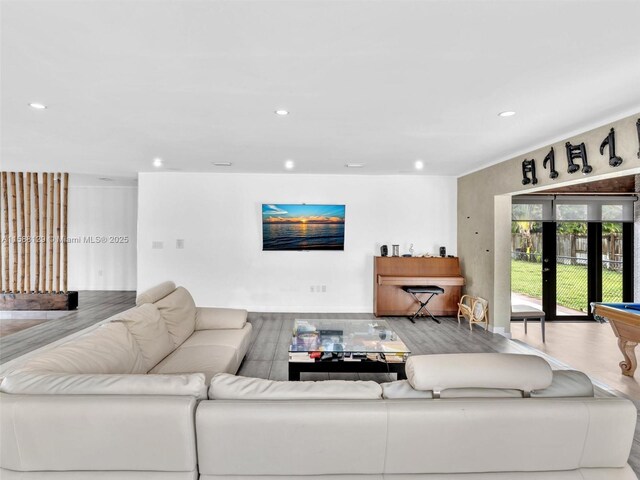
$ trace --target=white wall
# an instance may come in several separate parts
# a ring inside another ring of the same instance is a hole
[[[72,182],[69,188],[68,231],[70,242],[68,246],[69,258],[69,290],[136,290],[136,252],[137,188],[129,186],[74,186]],[[100,237],[106,237],[107,243],[92,243],[91,239],[95,240]],[[115,243],[115,237],[128,237],[128,242]],[[75,180],[71,175],[70,183]]]
[[[256,311],[370,312],[373,308],[373,259],[381,244],[401,244],[401,253],[406,253],[410,243],[414,243],[416,254],[425,252],[436,253],[439,246],[444,245],[452,255],[456,249],[456,178],[449,177],[403,176],[258,175],[184,173],[141,173],[139,177],[138,220],[138,291],[169,279],[189,289],[199,305],[241,307]],[[262,252],[261,203],[346,204],[345,252]],[[310,293],[311,285],[326,285],[326,293]],[[152,241],[163,241],[163,249],[152,249]],[[176,249],[176,239],[184,239],[185,249]]]

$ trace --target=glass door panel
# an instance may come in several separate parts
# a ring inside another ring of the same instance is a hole
[[[572,222],[557,222],[556,227],[556,317],[571,316],[587,316],[589,303],[588,298],[589,291],[588,274],[589,261],[587,232],[588,228],[587,222],[570,221]]]
[[[622,222],[604,222],[602,225],[602,302],[623,302],[623,297],[623,226]]]
[[[529,305],[541,308],[542,302],[542,222],[530,221],[512,221],[511,260],[511,296],[512,304]]]

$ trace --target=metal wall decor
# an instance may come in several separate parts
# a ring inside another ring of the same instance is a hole
[[[580,167],[573,162],[574,159],[580,159],[582,163],[582,173],[586,175],[592,172],[593,168],[588,164],[586,148],[584,142],[578,145],[573,145],[569,142],[566,142],[565,146],[567,155],[568,167],[567,171],[570,175],[580,170]]]
[[[528,160],[524,159],[522,163],[522,173],[523,177],[522,182],[523,185],[533,184],[534,185],[538,183],[538,178],[537,180],[536,174],[535,159]],[[531,174],[531,178],[528,177],[528,174]]]
[[[565,144],[567,160],[567,171],[569,175],[581,171],[585,175],[589,174],[593,172],[593,166],[589,164],[587,152],[587,147],[585,143],[573,144],[568,141]],[[608,161],[609,167],[614,168],[621,166],[624,162],[623,157],[618,155],[616,141],[616,133],[618,133],[618,140],[620,140],[620,125],[616,128],[610,126],[609,131],[604,139],[600,142],[599,151],[601,156],[605,157],[605,149],[608,149]],[[522,170],[522,185],[535,185],[539,182],[536,173],[535,159],[524,159],[521,166]],[[550,149],[542,161],[542,168],[548,171],[549,179],[554,180],[560,177],[560,173],[556,168],[556,160],[554,147],[550,145]],[[640,160],[640,118],[636,119],[635,126],[636,124],[638,147],[637,156]],[[623,131],[622,141],[628,140]],[[600,157],[597,157],[596,165],[600,165]]]
[[[555,179],[560,175],[555,169],[555,156],[554,149],[552,146],[550,150],[546,156],[543,161],[543,168],[547,170],[547,164],[549,164],[550,172],[549,176],[551,179]]]
[[[600,146],[600,154],[604,156],[604,150],[608,144],[609,150],[609,165],[612,167],[616,167],[620,166],[623,162],[623,158],[616,156],[615,149],[615,133],[614,128],[611,128],[609,133],[607,137],[603,140]]]
[[[636,123],[637,132],[638,136],[639,149],[637,155],[639,159],[640,157],[640,118],[639,118]]]

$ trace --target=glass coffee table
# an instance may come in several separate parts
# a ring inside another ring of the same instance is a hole
[[[410,351],[398,335],[385,320],[317,319],[295,319],[292,338],[289,348],[289,381],[300,381],[300,374],[304,372],[396,373],[398,379],[405,379],[405,364]]]

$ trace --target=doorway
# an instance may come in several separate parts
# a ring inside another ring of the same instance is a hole
[[[591,302],[633,302],[633,197],[610,197],[588,196],[574,197],[544,196],[514,197],[512,217],[511,267],[512,304],[528,304],[542,309],[546,314],[546,321],[562,320],[575,321],[593,320],[590,308]]]

